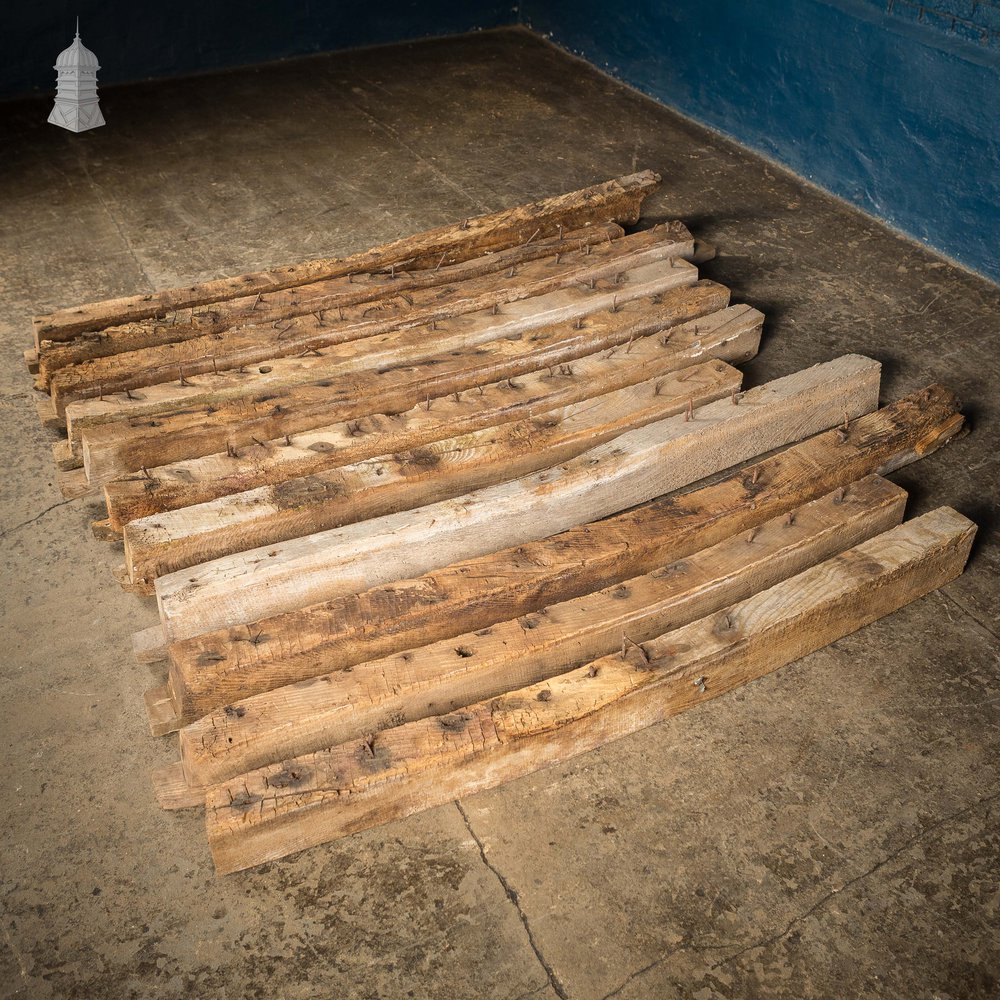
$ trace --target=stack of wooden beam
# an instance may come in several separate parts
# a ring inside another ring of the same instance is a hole
[[[153,733],[179,732],[180,761],[154,775],[155,792],[166,809],[205,805],[209,842],[219,872],[234,871],[467,794],[584,751],[709,699],[826,644],[948,581],[964,567],[975,526],[947,507],[903,524],[904,492],[880,476],[937,449],[963,426],[955,397],[937,384],[878,410],[879,364],[848,355],[744,391],[736,365],[757,353],[763,317],[697,273],[705,252],[678,221],[625,235],[659,178],[648,172],[400,240],[364,253],[66,310],[36,319],[35,370],[45,424],[66,432],[54,449],[67,496],[103,491],[108,515],[94,530],[124,543],[123,585],[157,598],[160,624],[135,636],[139,661],[164,664],[164,681],[147,694]]]

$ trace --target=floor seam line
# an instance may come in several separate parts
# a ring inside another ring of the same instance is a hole
[[[903,853],[956,818],[973,811],[1000,798],[1000,791],[978,800],[970,805],[947,815],[912,837],[869,868],[850,879],[840,887],[829,891],[803,912],[790,920],[783,930],[748,945],[711,966],[714,970],[726,965],[748,952],[764,947],[781,940],[790,932],[793,927],[821,908],[834,897],[852,888],[880,870],[896,859]]]
[[[493,873],[508,899],[514,907],[527,936],[528,943],[547,976],[552,988],[561,1000],[568,1000],[568,993],[548,961],[544,957],[531,929],[527,916],[521,908],[518,895],[501,872],[488,859],[483,842],[473,829],[469,818],[460,801],[456,800],[455,805],[469,833],[476,845],[483,864]]]
[[[731,962],[750,951],[765,947],[783,939],[794,926],[818,910],[835,896],[851,888],[892,862],[904,852],[941,827],[958,817],[1000,798],[1000,792],[976,801],[969,806],[949,814],[917,834],[870,868],[849,880],[840,887],[828,892],[802,913],[791,919],[784,929],[766,938],[747,945],[711,966],[713,971]],[[620,984],[601,999],[608,1000],[618,995],[632,981],[646,974],[680,951],[685,950],[686,944],[667,952],[631,974]]]
[[[1000,636],[980,619],[977,615],[961,604],[958,600],[948,593],[946,587],[939,588],[939,593],[957,608],[960,612],[968,617],[994,639],[995,641],[1000,642]]]
[[[53,504],[43,510],[35,516],[10,528],[0,532],[0,538],[4,538],[25,527],[35,523],[51,511],[55,509],[66,505],[72,502],[74,498],[69,498]]]
[[[488,213],[492,210],[477,197],[465,190],[432,162],[428,160],[414,148],[409,145],[392,126],[382,121],[357,102],[345,97],[344,102],[351,106],[373,125],[380,129],[441,181],[457,193],[475,205],[482,212]]]

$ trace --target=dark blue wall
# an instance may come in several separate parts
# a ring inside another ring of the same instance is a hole
[[[297,55],[462,32],[517,22],[517,11],[511,0],[323,0],[50,0],[0,0],[0,98],[55,90],[55,74],[52,68],[58,53],[72,42],[76,15],[80,17],[81,40],[102,62],[98,81],[102,85],[258,63]]]
[[[525,0],[523,12],[525,23],[650,95],[772,157],[811,180],[995,280],[1000,281],[1000,49],[993,34],[967,37],[931,9],[953,7],[958,0],[941,0],[924,8],[898,0],[640,0],[613,5],[603,0]],[[995,5],[969,2],[968,15],[988,24]],[[667,174],[670,165],[653,164]]]

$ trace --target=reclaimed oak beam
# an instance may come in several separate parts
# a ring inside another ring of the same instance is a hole
[[[549,237],[560,230],[614,221],[628,225],[637,221],[643,199],[659,186],[660,177],[648,170],[568,193],[430,230],[343,258],[327,258],[156,292],[129,296],[56,311],[33,319],[36,348],[45,340],[64,341],[80,333],[164,314],[170,311],[303,284],[340,275],[381,270],[394,264],[413,270],[460,262],[490,250],[522,244],[532,238]]]
[[[746,598],[901,523],[907,493],[876,475],[763,523],[751,533],[740,533],[679,561],[580,598],[549,606],[531,617],[508,620],[480,630],[320,676],[227,705],[180,730],[179,743],[185,781],[192,790],[225,781],[259,767],[369,735],[394,725],[457,711],[466,705],[547,679],[633,644],[640,644]]]
[[[639,337],[629,345],[582,357],[570,363],[550,366],[446,396],[432,397],[402,413],[370,414],[248,447],[245,462],[235,463],[230,453],[221,453],[152,468],[113,480],[103,486],[110,526],[120,533],[123,526],[134,520],[301,477],[315,475],[375,456],[419,447],[451,436],[530,417],[549,409],[565,406],[694,365],[699,359],[722,358],[737,364],[756,355],[764,316],[747,305],[737,305],[670,329],[670,337],[654,336]]]
[[[88,480],[97,486],[125,474],[189,458],[225,452],[238,461],[243,448],[367,414],[402,412],[430,398],[519,375],[543,367],[566,363],[717,311],[728,304],[728,290],[711,282],[691,283],[693,268],[680,261],[676,267],[649,266],[660,270],[629,287],[624,304],[612,290],[602,291],[599,283],[589,299],[570,292],[552,293],[566,299],[554,305],[545,325],[527,309],[512,334],[470,319],[465,329],[461,318],[448,321],[449,337],[441,329],[436,340],[418,331],[405,331],[365,356],[348,351],[342,362],[331,366],[329,376],[214,403],[191,406],[146,420],[119,421],[83,433],[83,457]]]
[[[457,498],[233,555],[157,579],[156,592],[162,623],[172,640],[290,610],[378,584],[414,576],[462,559],[538,539],[609,515],[877,408],[880,364],[862,356],[848,355],[750,389],[737,399],[717,401],[624,434],[554,468]]]
[[[111,327],[64,342],[44,342],[36,360],[37,384],[46,389],[55,371],[101,358],[223,333],[232,327],[248,324],[267,327],[277,320],[329,310],[338,316],[338,310],[413,291],[506,271],[537,259],[580,250],[582,245],[619,239],[625,230],[613,223],[564,232],[563,235],[485,254],[461,263],[417,271],[390,268],[380,272],[326,279],[289,289],[258,293],[173,313],[169,318],[153,318]],[[694,244],[685,257],[695,257]]]
[[[243,551],[446,500],[566,462],[585,451],[625,433],[739,392],[741,372],[719,361],[704,363],[682,373],[663,376],[495,427],[482,428],[411,449],[385,454],[330,470],[132,521],[124,529],[125,563],[130,583],[149,594],[154,580],[160,576]]]
[[[479,791],[589,751],[707,701],[804,656],[887,615],[957,577],[965,567],[976,525],[949,508],[939,508],[696,622],[542,682],[439,716],[424,719],[253,771],[208,790],[205,826],[218,873],[240,870]]]
[[[954,393],[933,384],[848,425],[813,437],[731,474],[716,483],[676,496],[665,496],[595,524],[579,525],[552,537],[456,563],[422,576],[395,582],[172,643],[168,648],[161,624],[136,634],[136,655],[139,662],[169,661],[168,682],[176,714],[158,733],[168,732],[225,704],[303,679],[490,626],[500,620],[529,614],[686,557],[735,533],[747,531],[812,499],[876,472],[885,474],[934,452],[962,430],[963,422]]]
[[[693,252],[693,239],[680,223],[672,223],[601,244],[532,261],[502,272],[411,291],[393,289],[379,298],[349,305],[309,310],[305,314],[267,322],[256,321],[188,339],[81,362],[55,371],[48,385],[56,411],[62,417],[69,402],[138,390],[157,384],[188,382],[193,374],[218,374],[252,365],[268,365],[277,358],[307,358],[306,367],[324,368],[323,349],[349,344],[357,354],[371,338],[397,330],[409,329],[484,310],[529,316],[545,306],[538,298],[561,290],[592,286],[598,280],[622,281],[628,272],[655,262],[682,259]]]

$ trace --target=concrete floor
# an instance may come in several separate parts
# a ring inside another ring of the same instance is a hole
[[[1000,869],[997,483],[1000,291],[757,158],[627,90],[519,29],[103,92],[107,127],[78,137],[45,124],[47,103],[0,105],[0,254],[4,487],[2,514],[3,851],[1,995],[22,997],[519,998],[899,997],[952,999],[996,996],[1000,981],[997,880]],[[883,361],[885,400],[939,379],[963,395],[974,433],[895,478],[911,491],[914,513],[947,502],[980,522],[980,540],[966,575],[943,591],[728,697],[564,765],[448,806],[228,879],[214,878],[199,813],[165,815],[153,803],[147,772],[175,755],[172,743],[147,736],[141,697],[151,678],[129,658],[130,632],[155,622],[154,608],[118,590],[109,573],[120,555],[88,534],[98,504],[60,499],[20,353],[29,344],[31,315],[54,307],[362,248],[406,233],[649,166],[666,178],[647,216],[681,218],[721,253],[704,271],[767,314],[766,343],[747,376],[754,383],[854,350]]]

